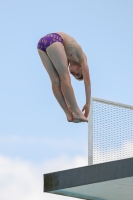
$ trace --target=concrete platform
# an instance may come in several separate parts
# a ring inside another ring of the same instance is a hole
[[[133,158],[130,158],[126,159],[110,162],[99,164],[72,169],[46,174],[44,174],[44,192],[47,192],[66,196],[73,197],[90,200],[133,200]]]

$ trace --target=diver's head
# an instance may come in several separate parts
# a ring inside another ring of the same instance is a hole
[[[80,65],[80,64],[77,63],[73,61],[69,61],[69,68],[70,74],[71,74],[78,80],[83,80],[82,69]]]

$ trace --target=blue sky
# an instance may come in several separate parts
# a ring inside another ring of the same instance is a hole
[[[38,41],[41,37],[48,33],[59,31],[65,32],[73,36],[82,47],[88,59],[92,86],[92,96],[122,103],[133,105],[133,96],[132,89],[133,81],[132,77],[133,71],[133,4],[133,0],[113,0],[109,1],[101,0],[79,0],[65,1],[59,0],[55,1],[51,0],[47,1],[43,0],[15,1],[0,0],[0,53],[1,57],[0,62],[0,91],[1,95],[0,102],[0,155],[5,158],[23,160],[23,162],[29,162],[34,166],[50,160],[54,160],[59,157],[66,156],[73,160],[79,155],[87,158],[88,130],[88,125],[84,123],[76,124],[67,122],[64,114],[55,99],[52,93],[50,80],[41,62],[36,49]],[[81,110],[85,103],[85,95],[83,82],[79,82],[72,78],[72,83],[79,106]]]

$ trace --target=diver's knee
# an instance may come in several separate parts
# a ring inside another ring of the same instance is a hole
[[[61,82],[59,78],[56,78],[51,80],[53,88],[55,85],[56,87],[58,87],[56,86],[61,87]]]

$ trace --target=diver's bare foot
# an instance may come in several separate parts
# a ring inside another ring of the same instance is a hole
[[[71,112],[70,111],[67,113],[66,114],[68,122],[72,122],[73,120],[73,116]]]
[[[73,122],[76,123],[84,122],[88,122],[88,119],[84,116],[82,112],[73,113],[75,112],[71,113],[73,114]]]

